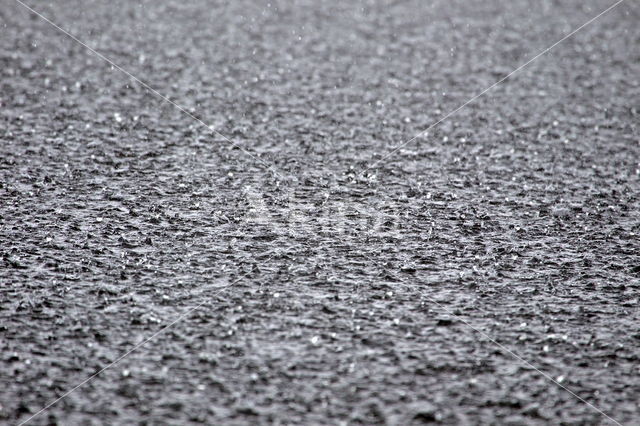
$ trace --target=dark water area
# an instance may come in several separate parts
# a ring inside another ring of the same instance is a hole
[[[624,425],[640,422],[640,26],[640,6],[626,1],[408,145],[400,145],[611,5],[605,1],[526,1],[204,2],[55,1],[30,6],[210,126],[211,131],[12,0],[6,0],[0,10],[0,423],[19,424],[145,340],[150,340],[30,421],[36,424],[613,424],[599,410]]]

